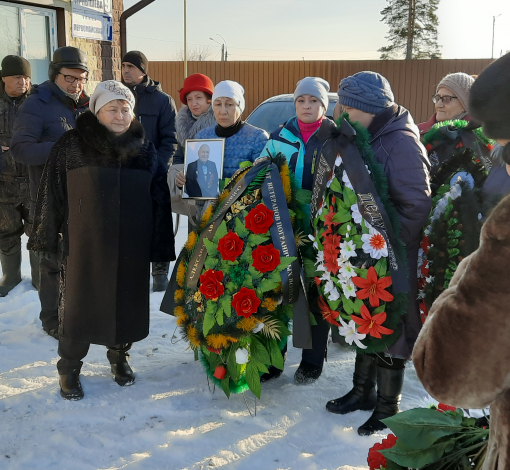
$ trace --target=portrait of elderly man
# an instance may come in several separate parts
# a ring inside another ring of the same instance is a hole
[[[219,188],[219,182],[217,166],[214,162],[209,160],[211,151],[210,146],[206,144],[202,144],[198,150],[198,159],[187,166],[185,192],[190,197],[196,197],[213,198],[218,196]]]

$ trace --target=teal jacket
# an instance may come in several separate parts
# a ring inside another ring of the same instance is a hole
[[[290,169],[294,174],[299,187],[303,189],[312,190],[313,182],[313,170],[320,154],[323,142],[318,139],[317,134],[318,130],[311,136],[305,145],[299,129],[297,117],[293,117],[284,124],[282,128],[272,132],[260,156],[260,157],[275,156],[279,153],[285,155]],[[324,120],[329,119],[325,116]]]

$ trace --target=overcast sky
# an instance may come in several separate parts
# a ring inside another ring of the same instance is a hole
[[[211,37],[222,43],[221,34],[226,41],[230,60],[302,60],[318,60],[379,59],[378,49],[386,44],[387,26],[381,22],[380,12],[386,4],[384,0],[187,0],[187,23],[188,49],[209,47],[211,54],[208,60],[220,60],[220,46],[209,39]],[[443,58],[491,58],[493,16],[503,15],[496,19],[494,56],[499,57],[501,52],[510,51],[510,0],[441,0],[438,11],[439,21],[439,42],[442,47]],[[183,51],[183,0],[157,0],[128,20],[128,48],[142,50],[150,60],[175,60],[179,51]],[[139,0],[123,0],[125,10]]]

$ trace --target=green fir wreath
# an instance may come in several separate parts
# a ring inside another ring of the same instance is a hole
[[[387,261],[388,251],[385,238],[362,218],[357,203],[358,199],[349,180],[340,155],[337,159],[334,170],[324,194],[323,202],[313,221],[314,234],[311,238],[315,249],[315,259],[307,262],[308,274],[313,275],[319,292],[319,306],[324,319],[338,328],[340,335],[344,336],[347,343],[355,347],[359,353],[382,353],[397,340],[400,334],[399,324],[401,316],[405,314],[408,304],[408,293],[393,293],[391,275]],[[367,130],[357,122],[350,122],[346,114],[339,118],[337,125],[344,119],[356,130],[354,142],[357,147],[387,213],[395,234],[400,233],[400,225],[395,207],[390,199],[387,180],[382,167],[376,160],[370,145],[370,136]],[[393,249],[406,264],[405,245],[397,235],[397,242]]]
[[[187,241],[179,257],[175,280],[177,285],[174,295],[175,306],[174,311],[181,334],[201,361],[210,380],[221,387],[226,395],[243,392],[249,388],[259,399],[261,391],[260,375],[268,372],[269,365],[283,370],[284,360],[281,352],[285,345],[290,332],[287,327],[292,314],[292,305],[282,306],[282,283],[281,274],[297,257],[282,257],[273,244],[270,228],[274,221],[274,213],[263,203],[261,186],[265,179],[268,168],[263,168],[229,208],[211,240],[203,239],[207,253],[197,288],[188,288],[185,279],[190,266],[190,261],[198,245],[202,231],[208,229],[209,223],[222,208],[224,203],[236,186],[253,166],[247,163],[228,182],[217,200],[204,211],[199,229],[190,233]],[[281,210],[288,210],[292,225],[306,216],[296,199],[296,188],[285,157],[279,155],[271,160],[277,165],[285,196]],[[298,246],[304,242],[302,234],[291,232]]]

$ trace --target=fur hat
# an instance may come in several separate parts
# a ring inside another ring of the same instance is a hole
[[[213,95],[214,91],[214,85],[212,81],[208,76],[201,74],[197,73],[189,76],[184,80],[183,88],[179,90],[180,99],[183,104],[187,106],[186,97],[187,94],[193,91],[201,91],[211,96]]]
[[[340,82],[338,93],[340,104],[357,109],[370,114],[376,114],[394,105],[394,96],[389,83],[385,77],[377,73],[369,71],[363,71],[355,74],[344,79]]]
[[[214,92],[212,96],[212,102],[214,103],[215,99],[222,97],[230,98],[234,100],[240,109],[241,115],[245,108],[244,88],[238,83],[234,81],[226,80],[222,81],[215,86]]]
[[[329,100],[328,93],[330,89],[329,83],[325,80],[319,77],[305,77],[297,82],[297,86],[294,95],[294,102],[301,96],[306,95],[310,95],[315,97],[320,100],[324,108],[327,110],[329,104]]]
[[[7,55],[2,59],[1,65],[0,76],[5,77],[18,75],[31,77],[31,68],[30,64],[27,59],[19,56],[13,55]]]
[[[135,106],[135,99],[133,93],[126,86],[119,82],[114,80],[108,80],[98,84],[90,99],[89,107],[92,112],[96,115],[103,106],[112,101],[117,100],[123,100],[128,102],[132,111]]]
[[[440,88],[443,87],[447,88],[452,91],[462,105],[465,111],[468,112],[469,108],[469,95],[471,87],[475,81],[472,76],[462,72],[453,73],[446,76],[441,80],[436,89],[436,94]]]
[[[473,118],[483,123],[483,131],[489,138],[506,140],[510,138],[510,52],[488,66],[479,76],[472,86],[469,101],[469,110]]]

